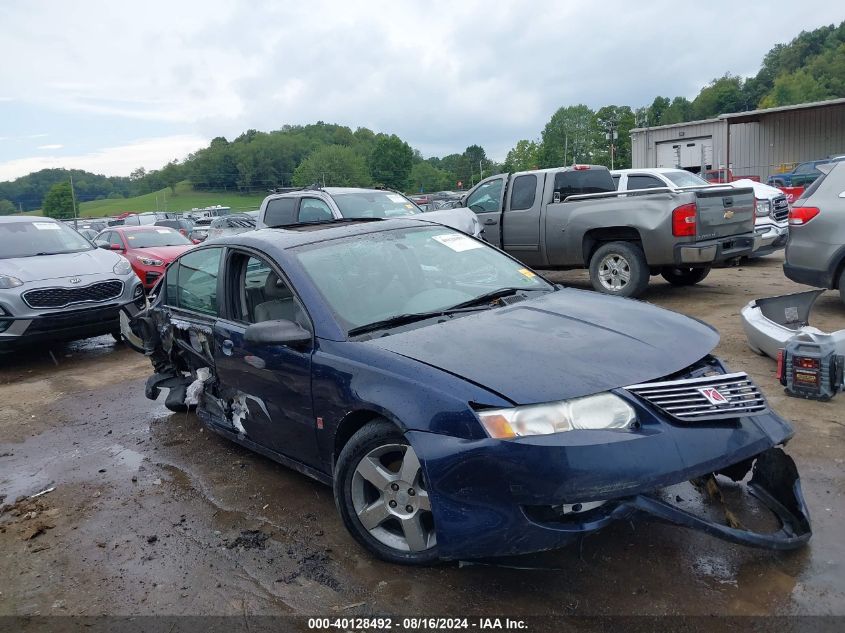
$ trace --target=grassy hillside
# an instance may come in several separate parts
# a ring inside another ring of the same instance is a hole
[[[98,217],[116,215],[128,211],[137,212],[163,210],[172,211],[182,211],[214,205],[228,206],[235,210],[250,210],[258,208],[266,194],[245,195],[236,193],[218,193],[194,191],[188,181],[177,184],[175,196],[169,188],[132,198],[100,200],[82,203],[80,207],[80,215],[86,217]]]

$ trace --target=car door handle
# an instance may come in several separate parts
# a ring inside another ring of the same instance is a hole
[[[231,356],[233,352],[233,348],[234,346],[233,341],[229,340],[230,339],[225,339],[222,343],[222,353],[227,356]]]
[[[489,218],[484,220],[484,224],[486,225],[490,225],[497,224],[498,220],[493,218]]]

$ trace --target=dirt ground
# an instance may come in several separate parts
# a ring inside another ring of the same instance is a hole
[[[511,559],[501,564],[447,565],[416,570],[381,563],[364,552],[344,531],[327,487],[205,431],[193,414],[174,414],[144,398],[143,384],[151,369],[146,358],[105,338],[0,356],[0,505],[6,504],[0,518],[0,615],[197,614],[294,614],[353,615],[379,613],[428,615],[545,614],[587,615],[662,614],[845,614],[845,503],[845,394],[825,403],[786,398],[774,377],[775,363],[747,349],[738,314],[749,299],[800,290],[782,276],[778,255],[738,267],[715,270],[699,287],[678,290],[655,278],[644,300],[708,321],[722,332],[718,353],[732,368],[749,371],[779,413],[794,421],[796,436],[787,449],[798,464],[815,531],[808,547],[787,553],[752,550],[679,528],[650,523],[618,524],[565,550]],[[834,292],[820,298],[812,316],[814,325],[828,331],[845,327],[845,307]],[[551,274],[554,280],[586,289],[589,285],[584,271]],[[50,489],[39,497],[15,504],[16,499]]]

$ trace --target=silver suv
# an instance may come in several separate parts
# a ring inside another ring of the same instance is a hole
[[[845,303],[845,162],[831,162],[817,167],[823,173],[793,204],[789,214],[790,234],[786,250],[786,260],[784,264],[784,272],[787,277],[799,283],[822,288],[839,289],[841,298]]]
[[[295,224],[328,222],[344,219],[385,219],[410,216],[450,227],[476,237],[481,237],[482,230],[475,213],[465,208],[446,209],[424,212],[408,198],[394,191],[377,189],[330,187],[321,188],[311,187],[279,194],[273,194],[264,199],[258,214],[257,228],[279,228]]]
[[[116,253],[94,247],[92,243],[64,224],[51,219],[38,217],[0,216],[0,351],[5,351],[25,342],[69,340],[111,333],[119,339],[121,307],[125,307],[130,317],[146,304],[143,289],[128,260]]]

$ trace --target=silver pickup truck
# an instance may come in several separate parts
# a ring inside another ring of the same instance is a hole
[[[754,247],[754,195],[752,190],[716,186],[668,187],[620,193],[606,167],[587,165],[495,175],[481,181],[462,198],[461,204],[475,212],[483,226],[485,239],[534,268],[547,269],[589,268],[592,283],[596,290],[614,295],[630,297],[639,295],[647,287],[650,276],[660,274],[673,285],[692,285],[705,278],[713,264],[749,255]]]

